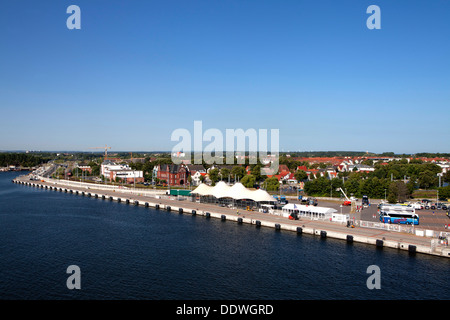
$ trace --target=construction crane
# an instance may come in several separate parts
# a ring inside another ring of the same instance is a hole
[[[339,188],[342,193],[345,197],[346,200],[344,201],[342,205],[345,206],[351,206],[351,210],[350,211],[351,213],[355,213],[356,211],[356,200],[354,197],[350,197],[350,200],[348,197],[345,192],[344,192],[342,188]]]
[[[111,147],[108,147],[106,144],[105,147],[91,147],[88,149],[104,149],[105,151],[105,159],[103,160],[107,160],[107,149],[111,149]]]
[[[344,201],[343,205],[351,205],[352,201],[348,198],[346,194],[343,190],[344,189],[340,188],[339,189],[342,193],[344,196],[346,200]]]

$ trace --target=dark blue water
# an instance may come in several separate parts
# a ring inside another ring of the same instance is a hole
[[[19,185],[10,182],[19,173],[0,173],[0,299],[150,299],[154,300],[191,299],[269,299],[273,300],[338,299],[449,299],[449,259],[419,254],[411,256],[408,252],[359,244],[348,244],[343,241],[285,232],[194,216],[171,213]],[[78,265],[81,271],[81,290],[69,290],[65,284],[69,275],[65,272],[69,265]],[[369,265],[377,265],[381,271],[381,289],[368,290],[366,283],[369,276],[366,272]]]

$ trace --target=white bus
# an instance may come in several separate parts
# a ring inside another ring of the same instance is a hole
[[[395,211],[410,212],[415,213],[415,207],[410,205],[392,204],[380,204],[379,207],[379,211]]]

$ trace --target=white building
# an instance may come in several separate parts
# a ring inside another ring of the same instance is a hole
[[[203,176],[205,180],[207,176],[207,173],[199,172],[201,171],[196,171],[191,177],[192,181],[191,184],[195,186],[199,186],[202,181],[201,178],[201,176]]]
[[[375,171],[375,168],[367,165],[359,164],[355,164],[357,165],[348,165],[347,167],[347,171],[351,172],[355,171],[360,172],[371,172]]]
[[[436,164],[442,168],[442,173],[446,173],[449,169],[450,168],[450,164],[448,163],[444,163],[440,162],[442,163],[438,163]]]
[[[114,181],[118,178],[124,180],[128,183],[139,182],[144,182],[143,171],[134,170],[130,168],[128,164],[117,164],[111,161],[107,160],[102,163],[101,168],[101,174],[105,177],[110,179],[110,181]]]
[[[283,217],[289,217],[292,213],[296,214],[300,218],[305,218],[317,220],[332,220],[332,215],[337,213],[336,209],[325,207],[320,207],[309,205],[308,206],[291,203],[289,203],[282,208],[282,213]]]

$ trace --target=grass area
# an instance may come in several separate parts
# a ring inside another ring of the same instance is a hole
[[[436,199],[437,195],[437,190],[431,190],[417,189],[416,191],[415,189],[412,195],[414,199],[428,199],[433,200],[431,199]]]

